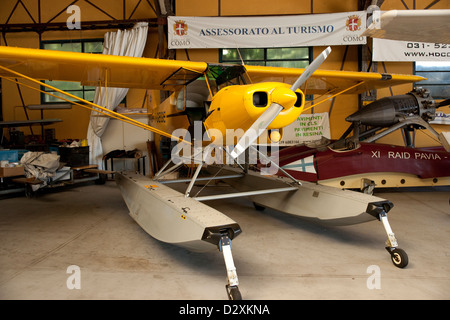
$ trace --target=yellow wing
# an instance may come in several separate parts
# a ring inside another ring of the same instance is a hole
[[[193,62],[185,61],[129,57],[108,55],[68,52],[0,46],[0,65],[35,79],[40,80],[50,80],[73,81],[81,82],[82,85],[99,86],[105,86],[105,82],[109,87],[138,88],[173,91],[181,85],[202,74],[207,69],[207,64],[203,62]],[[0,75],[5,76],[11,75],[0,71]]]
[[[411,75],[385,74],[366,72],[338,71],[319,70],[313,73],[306,83],[306,87],[302,87],[306,94],[321,94],[334,93],[357,94],[374,89],[378,89],[397,85],[410,83],[425,80],[423,77]],[[274,67],[246,66],[245,67],[249,76],[254,83],[265,81],[274,81],[288,83],[293,83],[303,73],[305,69]]]
[[[97,54],[78,53],[0,46],[0,65],[35,79],[44,80],[78,81],[84,85],[150,89],[176,91],[181,86],[203,74],[208,69],[208,64],[204,62],[198,62],[145,58],[137,58]],[[375,89],[424,80],[424,78],[417,76],[386,74],[362,72],[316,70],[306,83],[306,94],[346,93],[353,94]],[[293,83],[305,69],[258,66],[245,66],[246,71],[253,83],[272,81]],[[0,71],[1,76],[11,76],[4,71]]]

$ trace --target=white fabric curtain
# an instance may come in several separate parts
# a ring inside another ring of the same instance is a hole
[[[146,43],[148,31],[148,23],[138,23],[131,29],[122,31],[112,32],[106,33],[104,37],[103,54],[115,55],[119,56],[142,57]],[[102,163],[103,151],[101,138],[109,122],[110,117],[102,117],[96,112],[92,110],[91,114],[87,137],[90,149],[90,156],[89,163],[94,164],[98,164],[99,168],[103,168],[103,161]],[[105,87],[97,87],[95,92],[94,103],[103,107],[114,110],[125,97],[128,92],[129,88],[107,88],[106,94],[107,96],[105,101]]]

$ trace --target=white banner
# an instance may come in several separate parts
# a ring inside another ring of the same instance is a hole
[[[298,119],[288,126],[283,128],[283,134],[282,139],[279,143],[280,146],[289,146],[311,141],[319,140],[323,137],[330,139],[331,138],[329,120],[329,116],[327,112],[323,113],[305,114],[300,115]]]
[[[168,43],[169,49],[195,48],[252,48],[316,46],[366,44],[366,37],[359,36],[366,27],[366,11],[361,11],[340,13],[303,15],[278,16],[232,17],[194,17],[172,16],[168,17]]]
[[[375,61],[450,61],[450,44],[429,43],[406,41],[387,40],[385,39],[373,38],[373,55],[372,60]]]

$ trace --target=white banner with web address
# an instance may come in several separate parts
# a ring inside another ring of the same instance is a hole
[[[390,40],[374,38],[373,41],[373,55],[372,60],[375,61],[450,61],[450,44],[428,43],[421,42],[403,41]]]

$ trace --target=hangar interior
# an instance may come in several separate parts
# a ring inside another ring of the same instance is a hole
[[[220,253],[196,253],[154,240],[132,220],[108,169],[138,171],[145,176],[156,173],[155,163],[164,161],[170,144],[159,135],[111,118],[101,137],[102,152],[102,173],[87,169],[71,170],[70,179],[79,181],[80,185],[35,191],[27,182],[18,192],[5,191],[0,200],[0,298],[7,299],[225,299],[223,258]],[[240,223],[243,233],[232,244],[243,299],[448,299],[450,250],[449,244],[450,180],[441,179],[418,189],[400,188],[375,190],[375,195],[395,203],[389,220],[402,247],[408,251],[410,262],[405,269],[394,268],[383,248],[386,235],[380,221],[341,227],[323,226],[269,209],[259,212],[247,198],[216,200],[207,203]],[[449,0],[358,0],[350,1],[278,0],[239,1],[235,0],[5,0],[0,3],[0,46],[96,53],[104,51],[105,33],[131,29],[136,23],[145,22],[148,26],[142,57],[216,63],[250,64],[272,66],[307,67],[327,46],[239,49],[219,48],[169,49],[167,16],[204,17],[257,17],[323,14],[362,11],[375,3],[382,10],[429,10],[450,9]],[[35,90],[50,91],[37,83],[27,87],[2,79],[0,85],[1,151],[12,149],[47,152],[79,142],[69,155],[81,166],[89,165],[86,151],[91,111]],[[305,114],[326,113],[329,118],[330,140],[339,140],[349,129],[348,117],[377,99],[407,94],[417,86],[439,87],[436,102],[450,98],[448,60],[436,73],[443,77],[436,83],[408,83],[357,94],[340,95],[307,110]],[[319,69],[430,76],[430,72],[422,62],[372,61],[372,39],[367,36],[367,45],[331,45],[332,52]],[[166,91],[130,88],[117,107],[133,114],[131,118],[147,124],[156,117],[153,112],[167,95]],[[80,84],[45,80],[50,84],[90,101],[94,99],[95,87]],[[426,130],[414,130],[413,143],[415,148],[439,147],[442,142]],[[406,131],[396,130],[376,141],[381,144],[404,147]],[[69,288],[69,266],[79,266],[81,270],[81,288]],[[68,29],[68,19],[74,14],[66,9],[75,4],[80,11],[80,28]],[[448,124],[432,123],[432,128],[439,134],[448,131]],[[381,272],[381,282],[369,283],[372,270]],[[218,183],[206,191],[229,190],[229,185]],[[438,109],[444,114],[450,114],[450,106],[444,105]],[[395,153],[394,157],[403,158],[405,153]]]

